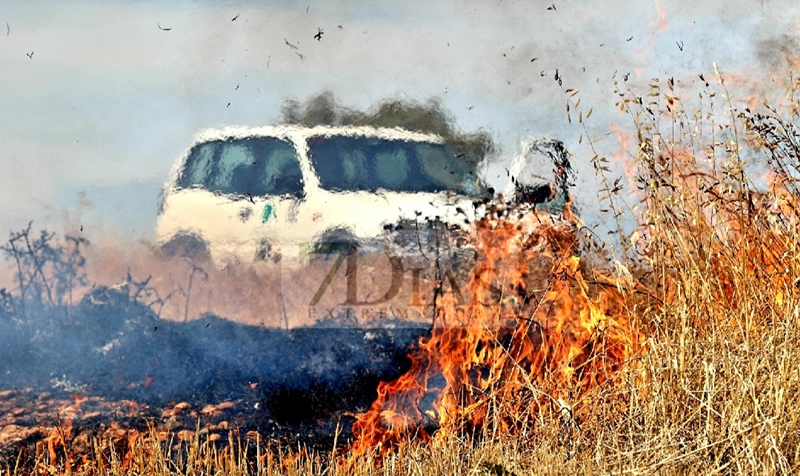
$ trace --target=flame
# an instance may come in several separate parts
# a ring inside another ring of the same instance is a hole
[[[460,307],[452,294],[441,297],[430,338],[422,339],[417,350],[410,355],[411,368],[396,381],[380,383],[377,397],[370,409],[359,415],[352,429],[356,438],[350,456],[360,455],[375,447],[381,453],[413,438],[427,439],[452,434],[471,435],[482,428],[514,433],[530,429],[544,415],[562,416],[566,408],[574,418],[585,417],[591,405],[590,391],[604,385],[639,348],[639,336],[624,311],[624,295],[613,286],[598,286],[599,279],[588,280],[578,249],[577,230],[568,203],[561,220],[531,211],[521,220],[498,208],[477,223],[472,231],[478,254],[467,288],[470,303]]]
[[[611,123],[611,131],[615,134],[617,141],[617,147],[612,157],[613,163],[625,165],[622,168],[628,186],[627,189],[628,194],[633,198],[640,201],[645,196],[638,190],[636,175],[636,169],[632,164],[632,142],[634,137],[634,133],[625,133],[621,127],[616,123]]]
[[[655,21],[650,22],[647,26],[651,34],[649,39],[647,45],[640,50],[635,51],[634,54],[638,56],[643,56],[649,54],[652,50],[655,44],[656,37],[661,33],[667,30],[669,26],[669,23],[666,18],[666,7],[658,0],[654,0],[656,10],[658,17]]]
[[[756,317],[769,315],[766,309],[773,304],[759,301],[761,295],[748,287],[752,280],[759,283],[770,283],[776,290],[775,301],[782,306],[783,298],[782,291],[798,285],[786,258],[794,253],[798,222],[797,192],[794,186],[796,172],[770,162],[758,181],[752,182],[743,169],[739,169],[739,155],[743,148],[729,142],[728,156],[720,154],[720,160],[705,160],[701,152],[673,144],[655,151],[655,146],[648,148],[653,155],[639,164],[640,183],[647,184],[645,205],[652,219],[642,231],[642,255],[652,263],[659,259],[668,262],[689,255],[704,265],[701,270],[714,285],[709,287],[705,306],[709,309],[696,315],[722,316],[718,323],[690,318],[691,324],[698,332],[726,325],[733,329],[756,329],[760,322]],[[775,147],[773,136],[749,137],[748,146],[754,150],[765,147]],[[740,308],[760,309],[751,322],[736,321],[731,311]],[[664,290],[666,302],[680,301],[683,291],[680,285],[667,285]],[[664,258],[652,258],[653,251],[666,244]],[[650,137],[649,142],[659,141],[659,137]]]
[[[655,21],[650,23],[648,26],[652,30],[654,35],[666,31],[669,25],[668,21],[666,19],[666,7],[658,0],[654,0],[656,10],[659,18]]]
[[[758,105],[762,103],[763,100],[759,97],[755,95],[751,95],[743,98],[739,100],[739,102],[745,104],[747,108],[751,110],[755,110]]]

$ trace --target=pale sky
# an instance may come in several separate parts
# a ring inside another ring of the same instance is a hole
[[[500,147],[497,165],[486,169],[487,181],[502,186],[502,171],[525,137],[557,137],[574,152],[583,209],[590,207],[595,180],[585,163],[588,154],[576,145],[580,129],[567,123],[563,89],[552,79],[557,68],[565,87],[580,88],[583,105],[594,108],[592,128],[601,134],[622,119],[615,110],[611,76],[616,71],[643,87],[651,77],[675,77],[677,82],[696,82],[698,73],[712,74],[714,61],[722,70],[753,78],[752,84],[768,85],[780,79],[783,55],[796,51],[800,3],[788,1],[482,1],[326,2],[313,1],[215,2],[167,1],[153,2],[0,2],[0,233],[19,228],[32,219],[37,226],[64,227],[64,213],[89,230],[136,238],[151,238],[159,190],[174,163],[200,129],[230,125],[264,126],[279,121],[281,103],[290,98],[301,100],[329,88],[345,106],[365,108],[391,96],[421,101],[437,96],[465,131],[488,129]],[[323,33],[320,41],[313,39],[319,28]]]

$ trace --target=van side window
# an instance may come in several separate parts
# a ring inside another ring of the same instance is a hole
[[[280,139],[268,137],[219,140],[199,144],[191,150],[185,166],[178,178],[178,188],[204,188],[212,192],[245,196],[304,196],[304,184],[298,156],[292,144]]]
[[[324,189],[335,191],[365,191],[376,192],[382,190],[397,192],[433,192],[450,191],[474,197],[478,192],[474,167],[469,166],[454,149],[444,144],[384,139],[371,137],[327,136],[315,136],[308,139],[309,157]]]

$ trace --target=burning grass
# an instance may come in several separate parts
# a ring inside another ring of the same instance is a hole
[[[408,439],[445,438],[449,435],[492,437],[499,434],[534,435],[538,425],[560,420],[566,432],[586,418],[592,407],[616,404],[595,392],[620,376],[624,364],[639,351],[639,332],[632,326],[615,281],[582,268],[578,252],[577,231],[573,224],[529,211],[523,217],[505,210],[494,210],[476,225],[474,239],[480,254],[466,289],[471,297],[466,308],[458,307],[453,299],[442,298],[430,338],[423,339],[412,357],[412,368],[399,380],[380,384],[376,403],[353,425],[357,440],[352,450],[355,455],[375,447],[380,451]],[[583,275],[590,272],[592,285]],[[597,286],[599,281],[613,286]]]
[[[686,111],[672,81],[651,83],[648,97],[624,90],[617,105],[633,119],[636,148],[624,151],[632,162],[627,169],[629,205],[620,195],[624,178],[614,178],[600,153],[591,159],[605,188],[601,205],[619,226],[617,246],[598,240],[565,211],[563,220],[549,223],[534,213],[498,209],[476,225],[473,236],[480,258],[472,271],[467,308],[455,306],[453,296],[442,295],[430,337],[423,338],[411,356],[411,368],[397,380],[381,383],[376,401],[357,416],[352,439],[341,438],[338,426],[330,453],[278,446],[253,434],[229,432],[227,440],[212,441],[198,432],[181,441],[146,431],[124,448],[108,447],[66,467],[60,452],[41,451],[33,468],[19,470],[10,459],[1,474],[76,472],[91,474],[485,474],[489,475],[619,473],[650,474],[794,474],[800,465],[800,413],[795,404],[800,388],[800,250],[797,203],[800,156],[796,132],[799,103],[793,99],[800,82],[791,79],[785,107],[737,111],[720,75],[717,87],[702,89],[696,111]],[[571,111],[584,121],[573,91],[567,91]]]

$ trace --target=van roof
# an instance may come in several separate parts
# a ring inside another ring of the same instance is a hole
[[[278,125],[254,127],[240,126],[230,126],[220,129],[208,129],[200,131],[195,137],[194,144],[218,140],[223,140],[233,138],[262,137],[277,137],[281,138],[296,137],[306,138],[316,136],[362,136],[373,137],[391,140],[402,140],[406,141],[440,143],[444,142],[440,136],[428,133],[414,132],[399,128],[378,128],[370,126],[323,126],[307,127],[299,125],[284,124]]]

